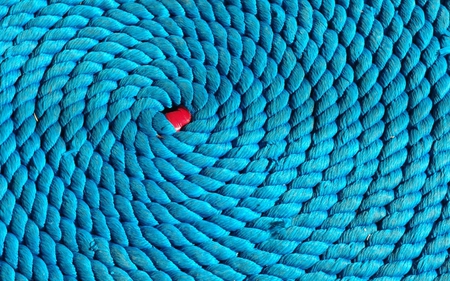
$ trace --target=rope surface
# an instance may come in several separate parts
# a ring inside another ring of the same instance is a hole
[[[450,213],[450,31],[450,0],[139,0],[0,0],[0,280],[120,280],[302,280],[376,280],[381,281],[450,280]],[[165,111],[184,106],[192,115],[192,121],[177,132],[166,116]]]

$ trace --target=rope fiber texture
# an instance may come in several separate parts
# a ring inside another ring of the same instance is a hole
[[[299,280],[303,281],[352,280],[406,281],[450,279],[450,190],[450,0],[159,0],[0,0],[0,280],[99,280],[103,281],[148,280]],[[193,115],[189,123],[177,132],[164,114],[183,106]]]

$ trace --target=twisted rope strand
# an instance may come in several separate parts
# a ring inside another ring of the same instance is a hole
[[[449,275],[449,240],[448,171],[450,100],[450,1],[429,0],[309,0],[225,0],[132,0],[57,0],[0,0],[0,280],[415,280],[446,280]],[[192,119],[180,129],[166,113],[184,107]]]

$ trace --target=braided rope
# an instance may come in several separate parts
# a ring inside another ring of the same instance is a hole
[[[0,0],[0,280],[302,280],[450,280],[450,208],[449,204],[450,156],[450,1],[442,0],[186,0]],[[193,117],[181,130],[170,123],[165,110],[185,107]]]

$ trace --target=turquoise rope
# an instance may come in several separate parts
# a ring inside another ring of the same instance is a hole
[[[383,281],[450,280],[450,191],[450,0],[184,0],[0,0],[0,280],[117,280],[258,280],[345,281],[374,280]],[[188,108],[193,120],[177,133],[163,113],[180,106]]]

